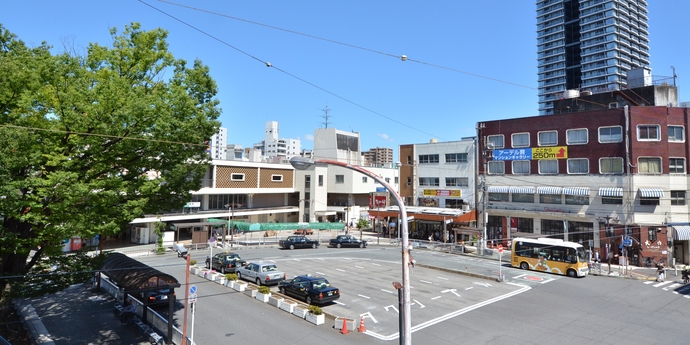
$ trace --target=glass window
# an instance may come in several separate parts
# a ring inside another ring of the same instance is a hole
[[[669,126],[668,129],[668,141],[671,142],[683,142],[684,140],[684,127],[682,126]]]
[[[363,176],[362,179],[362,183],[367,183],[368,181],[367,177],[365,176]]]
[[[563,238],[564,231],[564,227],[563,220],[541,219],[541,233],[548,235],[558,235],[556,236],[550,236],[548,237]]]
[[[565,204],[570,205],[589,205],[589,196],[573,195],[565,195]]]
[[[640,205],[650,205],[654,206],[655,205],[659,205],[659,203],[660,199],[655,197],[640,197]]]
[[[599,128],[599,143],[616,143],[622,141],[622,126],[614,126],[612,127],[603,127]]]
[[[495,201],[504,202],[508,202],[509,200],[509,194],[507,193],[489,193],[489,201]]]
[[[530,174],[530,161],[513,161],[512,164],[512,170],[513,174]]]
[[[323,175],[318,175],[318,185],[319,187],[323,187],[324,179],[323,180]]]
[[[669,158],[669,173],[685,173],[685,159],[683,158]]]
[[[562,199],[561,194],[554,195],[550,194],[540,194],[540,200],[539,202],[543,204],[560,204],[562,203]]]
[[[649,227],[651,228],[648,228],[648,240],[651,242],[656,242],[657,240],[657,228],[653,227]]]
[[[422,164],[438,164],[439,162],[439,155],[437,154],[431,154],[427,155],[419,155],[419,163]]]
[[[439,178],[437,177],[420,177],[419,180],[419,186],[439,186]]]
[[[556,146],[557,144],[557,132],[555,131],[546,131],[544,132],[539,132],[538,135],[538,145],[541,146]]]
[[[493,149],[500,149],[504,148],[504,136],[502,135],[489,135],[487,138],[487,144],[491,143],[493,145]]]
[[[557,174],[558,172],[558,161],[556,160],[539,160],[539,174]]]
[[[282,182],[283,180],[283,175],[280,175],[275,174],[271,175],[271,181],[274,182]]]
[[[516,219],[517,227],[517,231],[520,232],[529,233],[533,233],[534,231],[534,222],[532,218],[517,218],[511,217],[511,224],[513,221],[513,219]],[[512,228],[512,223],[511,226]]]
[[[468,161],[468,154],[466,153],[451,153],[445,155],[445,159],[446,163],[467,163]]]
[[[618,157],[606,157],[604,158],[600,158],[599,160],[600,174],[618,174],[623,173],[623,159]]]
[[[584,158],[579,158],[581,159],[569,159],[567,160],[568,164],[567,168],[569,174],[588,174],[589,172],[588,159]]]
[[[447,208],[460,209],[464,204],[463,200],[461,199],[453,199],[447,198],[445,201],[445,207]]]
[[[614,197],[608,196],[610,197],[602,197],[602,204],[621,205],[622,205],[622,197]]]
[[[338,184],[343,184],[345,182],[344,179],[344,175],[335,175],[335,183]]]
[[[492,161],[488,162],[488,173],[497,175],[500,174],[505,174],[505,165],[503,161]]]
[[[410,186],[411,186],[412,180],[411,182],[411,177],[407,177],[407,185]]]
[[[469,181],[468,183],[469,178],[465,177],[446,177],[445,179],[446,187],[465,187],[469,186]]]
[[[686,205],[685,198],[686,192],[684,191],[671,191],[671,205],[675,205],[680,206]]]
[[[231,176],[231,181],[244,181],[245,179],[245,174],[241,173],[232,173]]]
[[[512,196],[512,200],[513,202],[524,203],[534,203],[534,194],[517,193],[513,193]]]
[[[529,147],[529,133],[515,133],[517,134],[512,134],[512,147],[514,148],[525,147]]]
[[[588,129],[570,129],[566,131],[566,141],[567,145],[571,145],[588,144]]]
[[[660,131],[659,125],[637,125],[638,135],[638,140],[648,140],[655,141],[660,140],[659,130]]]
[[[659,174],[662,172],[661,167],[661,158],[657,157],[638,157],[638,173],[643,174]]]

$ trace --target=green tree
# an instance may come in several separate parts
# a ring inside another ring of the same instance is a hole
[[[2,222],[0,230],[0,275],[16,276],[26,273],[44,257],[60,253],[63,239],[75,236],[90,238],[96,234],[115,235],[134,218],[143,214],[179,208],[190,199],[189,191],[199,189],[208,163],[205,142],[218,130],[220,109],[216,97],[217,87],[206,66],[197,60],[190,66],[183,60],[175,59],[167,49],[167,32],[161,29],[145,31],[135,22],[120,32],[111,28],[112,46],[108,47],[93,43],[88,46],[86,56],[74,56],[67,53],[52,55],[46,43],[31,49],[0,24],[0,182],[0,211]],[[0,297],[14,296],[18,291],[12,289],[11,279],[0,279]],[[28,256],[33,249],[36,255]]]

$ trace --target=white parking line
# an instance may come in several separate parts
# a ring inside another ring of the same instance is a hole
[[[474,288],[472,287],[469,287],[465,288],[465,290],[469,290]]]
[[[360,266],[354,266],[355,268],[364,269],[364,267]]]
[[[428,284],[432,284],[432,282],[423,280],[420,280],[420,282],[427,283]]]
[[[347,271],[337,268],[336,269],[336,270],[341,272],[345,272]]]
[[[433,300],[441,298],[443,296],[438,296],[431,298],[431,300]]]
[[[370,297],[359,294],[357,295],[359,296],[367,299],[372,299]]]
[[[314,272],[319,275],[323,276],[327,275],[324,273],[318,272]]]
[[[441,277],[437,277],[438,279],[445,280],[450,280],[447,278]]]
[[[376,263],[372,263],[372,265],[377,266],[381,266],[381,265]]]
[[[334,301],[335,303],[340,305],[344,306],[347,305],[343,303],[338,301]]]
[[[381,289],[381,291],[386,292],[392,294],[396,293],[394,292],[389,290]]]

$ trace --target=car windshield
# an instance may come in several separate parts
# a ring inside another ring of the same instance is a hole
[[[330,287],[330,286],[329,282],[325,279],[321,279],[323,280],[316,280],[312,282],[312,288],[318,290]]]
[[[239,255],[235,254],[233,255],[227,255],[223,258],[227,261],[235,261],[240,260],[240,259]]]
[[[275,271],[277,270],[277,266],[273,265],[269,265],[267,266],[263,266],[262,268],[262,272],[270,272]]]

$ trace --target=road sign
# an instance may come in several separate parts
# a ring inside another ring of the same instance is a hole
[[[500,243],[498,246],[498,251],[499,253],[503,253],[503,247]]]
[[[189,303],[196,303],[197,301],[197,294],[192,294],[189,298]]]
[[[190,294],[196,294],[197,290],[197,287],[194,285],[192,285],[189,290]]]
[[[624,246],[628,247],[632,246],[632,239],[629,239],[629,238],[625,240],[624,239],[623,244]]]

